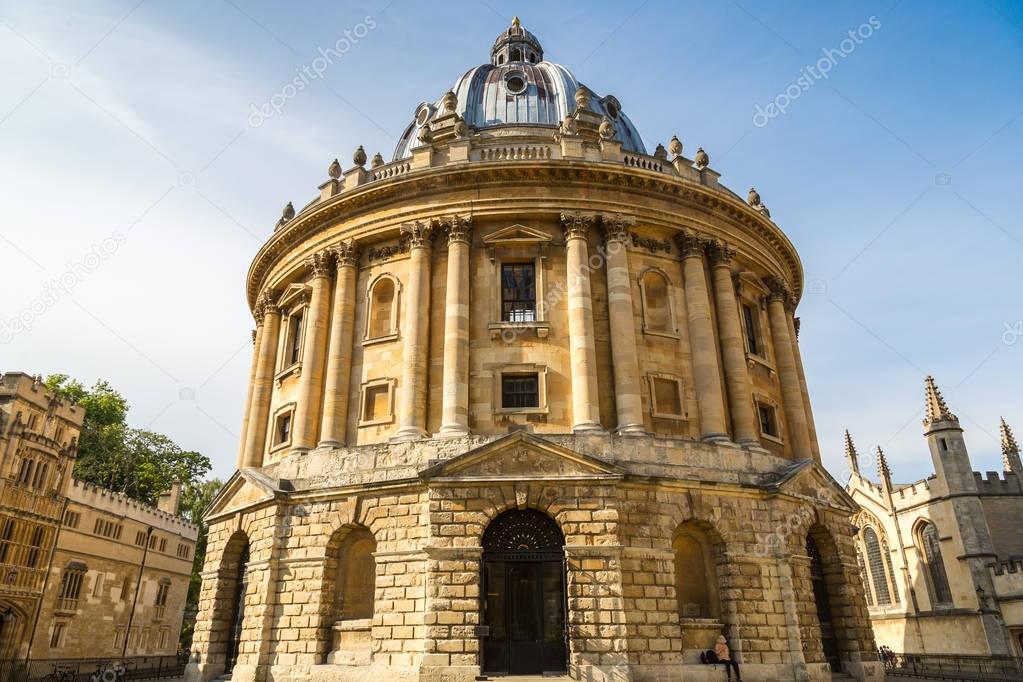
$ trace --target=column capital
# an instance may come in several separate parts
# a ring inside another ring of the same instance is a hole
[[[406,236],[410,249],[427,248],[431,247],[434,234],[434,228],[430,221],[415,221],[401,224],[400,229],[401,234]]]
[[[687,230],[682,230],[673,237],[679,250],[682,259],[690,257],[699,256],[703,253],[706,240],[693,231]]]
[[[333,263],[329,249],[325,249],[315,253],[307,259],[306,263],[311,270],[314,278],[321,277],[327,278],[331,276]]]
[[[779,301],[788,306],[788,301],[791,297],[791,292],[788,283],[783,279],[773,276],[768,276],[763,278],[763,282],[768,290],[768,301]]]
[[[594,224],[596,220],[596,215],[591,213],[577,212],[562,212],[560,218],[566,241],[574,239],[581,239],[585,241],[588,237],[589,230]]]
[[[258,296],[256,307],[256,319],[261,321],[267,314],[280,314],[280,309],[276,301],[278,292],[272,289],[266,289]]]
[[[706,241],[705,251],[710,262],[713,266],[720,266],[729,267],[736,254],[736,250],[723,240],[714,239]]]
[[[353,240],[345,240],[329,248],[330,253],[334,258],[337,268],[346,267],[356,267],[360,254],[360,250]]]
[[[607,244],[614,243],[624,244],[630,239],[630,227],[634,226],[636,221],[634,217],[618,213],[606,214],[601,216],[601,221],[605,243]]]
[[[251,330],[251,342],[253,346],[254,347],[255,347],[257,338],[257,331],[258,330],[255,329]],[[263,323],[260,320],[259,324]]]
[[[471,243],[472,233],[472,220],[471,216],[466,216],[452,215],[441,218],[439,222],[446,232],[449,246],[454,243],[462,242],[465,243]]]

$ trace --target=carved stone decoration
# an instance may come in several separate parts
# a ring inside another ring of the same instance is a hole
[[[336,180],[340,178],[342,174],[342,168],[337,157],[331,163],[328,168],[328,174],[329,178]]]
[[[658,143],[654,153],[654,157],[661,160],[667,160],[668,154],[663,144]]]
[[[420,143],[427,145],[431,142],[433,137],[432,132],[428,125],[422,128],[417,135],[417,138]]]
[[[671,253],[671,243],[669,239],[661,240],[650,237],[644,237],[634,232],[630,236],[634,247],[641,248],[655,254],[660,252]]]
[[[409,223],[403,223],[400,228],[402,234],[407,236],[409,247],[413,249],[418,248],[430,248],[434,232],[432,224],[428,221],[416,221]]]
[[[695,256],[700,256],[704,250],[706,240],[694,232],[689,230],[683,230],[674,237],[674,238],[681,257],[684,258]]]
[[[373,262],[387,260],[401,254],[409,252],[409,239],[403,234],[397,243],[380,246],[369,247],[365,253],[367,260]]]
[[[372,168],[377,168],[385,164],[384,158],[382,157],[381,153],[377,152],[373,157],[371,163]]]
[[[458,103],[456,94],[450,90],[445,93],[442,99],[442,109],[441,107],[442,114],[447,114],[454,113]]]
[[[587,239],[589,231],[595,221],[595,214],[579,212],[563,212],[560,217],[563,230],[566,240],[576,238]]]
[[[751,206],[755,208],[761,206],[761,197],[755,188],[751,187],[748,194],[747,199],[747,203]]]
[[[695,155],[695,164],[698,169],[702,170],[708,167],[710,162],[709,156],[701,146],[697,151]]]
[[[799,336],[801,324],[801,318],[797,316],[793,318],[793,324],[797,342]]]
[[[261,319],[267,314],[280,313],[280,309],[276,302],[278,296],[278,292],[268,288],[261,293],[257,301],[256,308],[258,312],[257,319]]]
[[[609,117],[604,116],[599,127],[598,132],[602,140],[612,140],[616,137],[617,132]]]
[[[251,329],[251,342],[253,346],[255,346],[257,334],[257,330],[253,329],[252,331]]]
[[[679,157],[682,153],[683,149],[683,145],[676,135],[673,135],[669,143],[668,150],[669,153],[673,159]]]
[[[307,265],[311,270],[314,277],[330,277],[332,270],[333,260],[328,249],[313,254],[307,260]]]
[[[588,109],[590,105],[591,97],[589,90],[584,86],[580,85],[577,89],[574,95],[574,98],[578,109]]]
[[[787,282],[783,279],[773,276],[763,278],[763,282],[768,291],[768,300],[774,301],[779,300],[787,305],[792,297],[790,288]]]
[[[575,119],[571,114],[567,114],[560,124],[558,131],[554,136],[555,142],[560,142],[562,137],[573,137],[578,135],[578,127]]]
[[[470,133],[470,129],[467,122],[461,117],[459,115],[453,127],[454,136],[458,139],[463,139],[469,137]]]
[[[329,248],[335,260],[338,268],[345,267],[354,267],[358,264],[359,250],[353,240],[339,242],[339,243]]]
[[[712,240],[706,243],[706,251],[709,261],[715,265],[729,265],[736,254],[736,250],[722,240]]]
[[[605,242],[609,244],[613,242],[615,243],[624,244],[628,241],[630,235],[629,228],[635,224],[635,218],[621,214],[616,213],[603,215],[601,219]]]
[[[448,239],[448,244],[459,242],[470,243],[472,234],[472,222],[471,217],[466,217],[455,215],[441,219],[441,224],[445,229]]]
[[[362,145],[360,145],[356,150],[353,155],[353,161],[357,167],[364,167],[367,161],[367,155]]]

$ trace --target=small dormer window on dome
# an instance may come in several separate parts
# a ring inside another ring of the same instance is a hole
[[[491,52],[491,64],[497,66],[509,63],[537,63],[543,61],[543,49],[537,38],[531,33],[522,28],[519,18],[515,17],[511,26],[497,37]]]

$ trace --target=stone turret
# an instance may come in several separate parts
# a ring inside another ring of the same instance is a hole
[[[1004,419],[1005,418],[1001,418],[1000,426],[1003,468],[1006,473],[1014,473],[1018,475],[1023,473],[1023,463],[1021,463],[1020,448],[1010,428]]]
[[[937,476],[945,485],[949,493],[977,493],[976,485],[971,464],[959,420],[949,409],[933,378],[929,375],[925,381],[925,417],[923,421],[924,434],[927,439]]]

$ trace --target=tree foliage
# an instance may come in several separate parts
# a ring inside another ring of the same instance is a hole
[[[200,527],[193,559],[193,567],[186,600],[186,614],[195,613],[197,609],[202,580],[201,575],[203,568],[207,546],[208,528],[203,518],[203,513],[225,484],[220,479],[212,479],[185,486],[182,493],[181,504],[181,516]],[[193,619],[185,617],[181,635],[181,646],[184,650],[190,648],[193,631]]]
[[[128,401],[105,380],[98,380],[88,389],[79,381],[62,374],[53,374],[44,381],[47,387],[64,398],[85,407],[85,417],[78,445],[78,456],[74,471],[75,478],[121,493],[150,505],[156,505],[160,493],[169,488],[174,481],[179,481],[187,487],[198,484],[211,468],[209,458],[197,452],[184,450],[166,436],[149,430],[132,428],[127,425]]]

